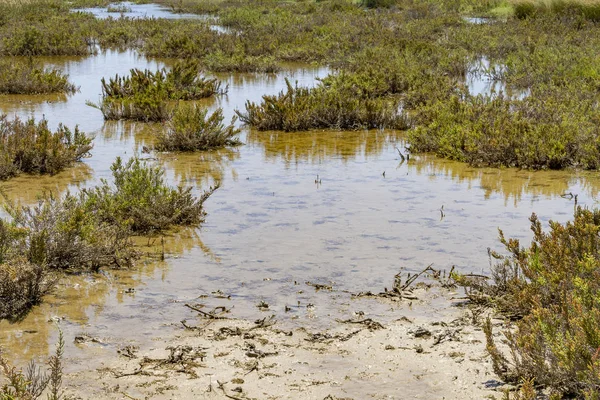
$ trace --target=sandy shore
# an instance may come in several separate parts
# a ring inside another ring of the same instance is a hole
[[[211,313],[221,318],[208,317],[199,311],[197,321],[186,321],[187,326],[167,337],[157,338],[153,346],[141,349],[131,345],[123,347],[100,368],[68,374],[65,378],[69,394],[88,399],[376,399],[481,399],[501,396],[500,387],[485,351],[485,338],[481,328],[473,324],[472,313],[459,305],[456,294],[446,290],[443,295],[447,305],[441,309],[429,300],[416,301],[380,299],[394,308],[392,321],[383,325],[363,314],[336,323],[325,331],[313,332],[301,327],[288,331],[280,328],[275,318],[266,317],[258,321],[247,321],[230,318],[227,313]],[[414,293],[419,299],[431,298],[429,290],[419,289]]]

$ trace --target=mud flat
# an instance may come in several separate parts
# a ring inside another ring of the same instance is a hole
[[[266,312],[266,317],[253,322],[234,318],[222,308],[213,309],[201,308],[197,318],[185,321],[173,334],[156,337],[153,344],[139,347],[133,341],[111,354],[98,369],[78,372],[66,376],[70,392],[83,398],[134,399],[199,398],[204,399],[463,399],[485,398],[506,388],[495,378],[485,351],[485,336],[480,328],[473,325],[472,313],[462,306],[457,292],[436,287],[415,289],[412,296],[427,300],[400,300],[379,299],[393,317],[391,322],[383,325],[357,310],[349,320],[338,320],[325,330],[318,331],[301,327],[286,330]],[[82,346],[97,346],[103,338],[78,338]],[[352,307],[358,310],[366,304],[363,298],[352,299]]]

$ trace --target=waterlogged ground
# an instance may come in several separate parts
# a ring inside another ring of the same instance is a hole
[[[399,271],[418,272],[428,265],[447,270],[454,264],[460,272],[487,272],[487,247],[498,249],[497,229],[501,227],[508,236],[530,239],[528,217],[535,211],[543,221],[570,219],[576,193],[580,205],[594,206],[600,186],[598,174],[548,171],[532,172],[509,169],[481,169],[424,155],[402,162],[397,150],[404,152],[402,132],[383,131],[282,133],[242,131],[243,147],[196,154],[142,154],[166,167],[170,182],[193,186],[199,193],[217,180],[223,185],[206,203],[207,219],[201,229],[180,231],[164,238],[166,261],[158,261],[162,238],[139,240],[151,257],[129,271],[114,271],[64,278],[55,293],[18,324],[0,323],[1,343],[13,358],[20,362],[50,353],[58,335],[52,320],[58,320],[67,340],[66,353],[69,373],[95,368],[111,358],[122,344],[150,345],[156,337],[180,333],[182,319],[195,320],[197,314],[183,306],[187,302],[232,308],[231,317],[253,320],[275,314],[282,328],[324,329],[337,318],[346,319],[358,311],[384,324],[399,318],[387,303],[371,299],[352,300],[350,293],[384,290]],[[170,62],[146,59],[133,52],[105,52],[86,58],[43,59],[47,64],[62,68],[81,89],[74,96],[0,96],[0,112],[23,117],[46,118],[51,126],[79,124],[82,130],[95,136],[93,155],[81,165],[53,177],[23,176],[1,184],[11,198],[31,204],[44,189],[60,193],[96,184],[102,178],[110,179],[110,165],[116,156],[131,157],[152,141],[152,131],[162,127],[158,124],[104,122],[100,111],[85,105],[86,100],[97,101],[100,95],[100,78],[127,73],[130,68],[158,68]],[[230,85],[227,96],[205,101],[210,108],[222,107],[228,119],[249,100],[258,102],[263,94],[274,94],[285,88],[285,76],[303,85],[312,85],[329,70],[303,66],[291,66],[277,75],[217,75]],[[436,318],[443,308],[442,299],[429,308],[404,311],[415,318]],[[73,343],[78,334],[95,339],[82,345]],[[334,289],[317,291],[306,282],[329,285]],[[261,300],[269,304],[269,311],[260,311],[256,306]]]
[[[107,7],[97,7],[74,9],[73,12],[80,12],[89,13],[100,19],[115,18],[150,18],[173,19],[205,19],[208,17],[196,14],[174,13],[169,8],[156,4],[137,4],[129,2],[122,2],[113,4]]]

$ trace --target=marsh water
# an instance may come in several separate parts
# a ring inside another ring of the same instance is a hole
[[[183,13],[175,13],[167,7],[162,6],[158,4],[149,3],[145,4],[138,4],[130,2],[121,2],[104,7],[95,7],[74,9],[73,12],[80,12],[89,13],[100,19],[115,18],[150,18],[173,19],[207,19],[208,17],[204,15]]]
[[[447,270],[454,264],[459,271],[485,273],[488,267],[487,248],[499,249],[496,230],[501,227],[508,236],[530,239],[528,217],[535,211],[544,222],[553,219],[563,222],[571,218],[574,202],[567,193],[577,194],[580,205],[594,206],[600,185],[597,174],[568,171],[525,171],[513,169],[480,169],[426,155],[414,156],[402,163],[397,149],[405,152],[402,131],[317,131],[293,133],[252,131],[244,128],[241,136],[244,146],[195,154],[141,154],[141,147],[152,142],[153,130],[162,129],[160,124],[105,122],[100,111],[85,105],[86,100],[97,101],[101,93],[100,79],[135,68],[156,68],[169,64],[169,60],[152,60],[130,52],[107,51],[85,58],[46,58],[41,61],[63,69],[81,90],[72,96],[0,96],[0,111],[12,116],[46,118],[51,126],[78,124],[83,131],[95,136],[92,156],[80,165],[53,177],[23,176],[1,184],[10,197],[31,204],[44,189],[60,193],[96,184],[101,179],[110,179],[110,165],[116,156],[127,157],[138,154],[164,166],[171,184],[191,185],[199,193],[217,180],[223,185],[205,204],[207,220],[199,229],[185,229],[165,236],[166,260],[159,261],[160,238],[139,240],[141,247],[150,254],[133,269],[64,277],[56,291],[19,323],[0,322],[0,339],[12,358],[22,361],[44,355],[53,349],[57,334],[54,321],[58,320],[67,340],[68,370],[98,366],[106,355],[114,355],[115,348],[128,343],[151,343],[154,336],[181,330],[182,318],[193,324],[196,314],[184,307],[184,303],[201,303],[209,307],[227,305],[234,317],[255,319],[274,314],[283,325],[322,328],[336,318],[347,318],[355,311],[365,311],[369,317],[384,321],[398,317],[388,307],[373,300],[352,301],[350,292],[382,291],[399,271],[416,273],[428,265]],[[312,85],[329,71],[325,68],[291,65],[278,74],[223,74],[217,76],[229,85],[229,94],[203,102],[210,108],[222,107],[228,119],[249,100],[258,102],[264,94],[274,94],[285,88],[286,76],[302,85]],[[99,338],[94,344],[74,345],[73,336],[81,334]],[[306,282],[331,285],[334,289],[317,291]],[[255,306],[262,301],[269,303],[269,311],[261,311]]]

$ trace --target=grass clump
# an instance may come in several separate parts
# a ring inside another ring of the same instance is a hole
[[[208,109],[199,107],[195,105],[179,107],[175,112],[172,118],[168,123],[166,130],[159,135],[156,149],[160,151],[199,151],[228,146],[233,146],[241,144],[237,137],[241,131],[234,127],[235,117],[227,127],[223,123],[223,116],[222,109],[219,109],[209,116]]]
[[[51,68],[46,68],[36,65],[32,62],[25,62],[14,60],[0,60],[0,93],[5,94],[36,94],[59,93],[72,93],[78,89],[68,81],[68,75],[64,74],[59,70]]]
[[[111,167],[114,179],[112,186],[105,179],[100,186],[90,190],[84,190],[83,194],[88,208],[96,210],[102,220],[114,225],[127,224],[133,232],[144,234],[165,230],[175,226],[188,225],[197,225],[204,221],[203,202],[219,187],[218,183],[198,198],[193,195],[191,187],[183,187],[171,188],[165,183],[164,168],[149,166],[135,157],[125,163],[118,157]]]
[[[374,98],[360,97],[354,88],[323,80],[320,85],[312,89],[294,86],[286,79],[287,90],[281,92],[275,96],[264,96],[261,105],[247,101],[245,112],[235,111],[242,121],[259,130],[271,130],[298,131],[322,128],[343,129],[399,128],[405,127],[405,119],[398,113],[399,101],[391,97]]]
[[[4,114],[0,119],[0,180],[5,180],[21,173],[55,174],[79,161],[88,154],[92,147],[92,139],[83,133],[76,127],[73,132],[63,125],[59,126],[55,132],[49,130],[47,120],[42,120],[37,123],[32,119],[21,121],[18,117],[11,121]]]
[[[484,326],[488,341],[487,348],[492,358],[495,371],[505,380],[513,382],[533,379],[536,384],[550,388],[556,399],[566,396],[596,400],[600,389],[600,360],[598,353],[600,340],[600,211],[578,208],[575,212],[573,221],[562,224],[550,221],[550,232],[544,232],[540,221],[535,214],[531,216],[532,242],[528,247],[521,247],[518,239],[506,239],[500,231],[500,239],[509,255],[502,255],[492,251],[491,256],[498,261],[492,268],[492,283],[460,277],[458,281],[468,288],[472,299],[487,299],[503,313],[517,320],[515,328],[504,333],[511,351],[510,360],[497,348],[489,320]]]
[[[195,60],[185,62],[179,62],[170,70],[164,68],[156,72],[146,70],[132,69],[130,76],[111,78],[108,82],[102,77],[102,102],[98,105],[87,103],[90,105],[100,109],[107,120],[129,119],[145,121],[163,121],[169,119],[172,111],[169,102],[179,100],[196,100],[218,94],[225,94],[228,88],[221,88],[221,82],[216,79],[207,79],[199,75],[199,64]]]

